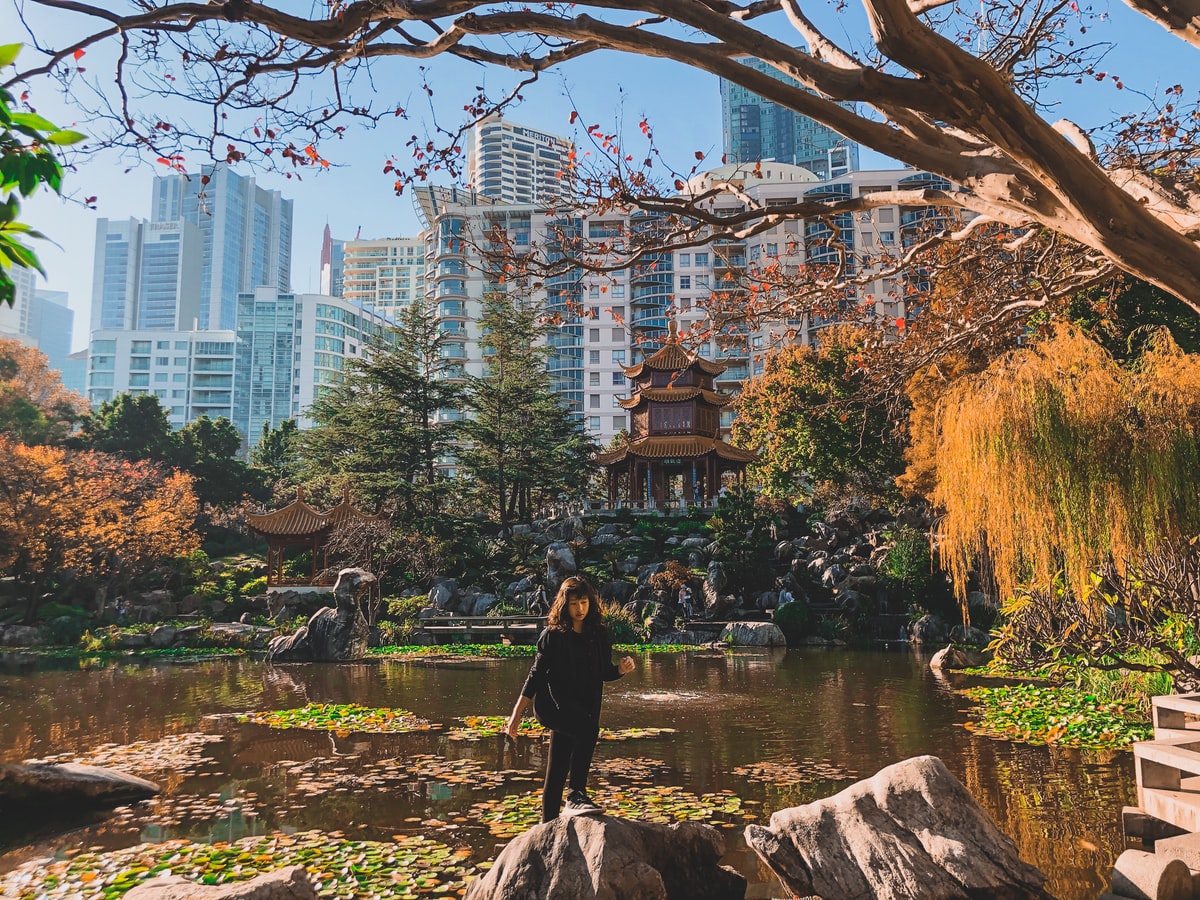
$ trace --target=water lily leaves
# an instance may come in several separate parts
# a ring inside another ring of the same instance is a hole
[[[605,741],[622,741],[655,738],[676,733],[677,729],[669,728],[650,727],[646,728],[629,728],[616,730],[604,728],[600,730],[599,739]]]
[[[497,737],[502,734],[507,723],[507,717],[497,716],[472,715],[457,720],[464,723],[465,727],[451,729],[446,736],[453,741],[476,741]],[[546,731],[535,719],[527,718],[522,720],[518,730],[518,736],[540,738],[546,735]]]
[[[858,776],[852,771],[835,765],[830,761],[804,758],[785,761],[765,761],[734,767],[733,772],[746,778],[751,781],[760,782],[775,786],[786,786],[816,784],[831,781],[846,781],[853,780]]]
[[[441,725],[419,717],[407,710],[386,708],[370,708],[354,704],[310,704],[296,709],[268,711],[238,715],[236,721],[265,725],[272,728],[332,731],[342,738],[352,733],[401,733],[424,732],[440,729]]]
[[[0,878],[0,895],[27,900],[38,898],[82,898],[86,900],[114,900],[146,879],[168,872],[202,884],[220,884],[247,880],[262,873],[295,864],[305,865],[323,897],[350,898],[388,897],[397,900],[417,900],[422,897],[459,895],[479,870],[469,862],[470,851],[420,836],[398,836],[394,842],[363,842],[342,840],[334,833],[306,832],[249,838],[232,843],[203,844],[180,841],[143,845],[105,853],[85,853],[64,861],[30,863]]]
[[[691,821],[726,827],[731,827],[756,816],[747,812],[748,802],[728,791],[696,795],[678,786],[615,785],[600,779],[590,794],[607,815],[664,823]],[[517,836],[537,824],[541,817],[540,792],[529,792],[477,803],[467,812],[467,818],[482,822],[496,838],[506,839]]]
[[[980,687],[963,691],[965,695],[979,704],[980,720],[967,722],[965,727],[978,734],[1033,744],[1053,744],[1091,749],[1126,749],[1132,742],[1151,739],[1154,730],[1139,710],[1121,704],[1100,702],[1095,696],[1070,688],[1021,684],[994,688]]]
[[[591,771],[598,776],[646,784],[652,784],[669,774],[670,768],[661,760],[642,758],[627,758],[620,757],[609,759],[594,759]]]
[[[158,741],[140,741],[125,745],[110,743],[103,744],[82,755],[67,753],[36,759],[25,760],[29,764],[50,764],[73,763],[116,768],[137,775],[153,775],[159,773],[170,773],[176,776],[194,774],[213,761],[205,756],[205,745],[224,740],[220,735],[196,733],[169,736]]]

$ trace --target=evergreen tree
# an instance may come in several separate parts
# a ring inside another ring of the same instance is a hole
[[[278,485],[289,487],[295,484],[298,479],[298,427],[295,418],[284,419],[277,427],[272,428],[269,422],[264,422],[260,439],[256,445],[250,452],[250,463],[252,468],[259,470],[262,479],[268,485]]]
[[[189,423],[173,435],[177,447],[175,458],[178,465],[193,476],[196,494],[203,505],[223,506],[241,501],[247,494],[262,489],[262,480],[237,454],[241,446],[241,436],[230,420],[224,417],[213,420],[203,416]]]
[[[395,504],[408,518],[437,511],[448,485],[438,472],[437,460],[452,451],[454,431],[436,422],[439,409],[459,410],[462,396],[458,386],[445,379],[449,365],[440,355],[443,342],[431,309],[418,301],[410,306],[389,338],[374,342],[369,357],[351,362],[341,382],[325,391],[308,411],[318,426],[300,436],[301,467],[304,477],[348,476],[356,493],[369,502]]]
[[[122,393],[109,401],[105,401],[96,412],[83,418],[80,430],[74,441],[83,448],[115,454],[130,460],[149,460],[162,463],[175,461],[177,446],[166,412],[155,395]]]
[[[547,334],[535,308],[511,295],[495,293],[486,297],[480,323],[484,336],[481,341],[488,364],[487,375],[469,380],[466,405],[473,415],[460,426],[463,444],[458,453],[460,463],[478,484],[486,506],[505,530],[514,521],[529,522],[537,506],[564,493],[576,493],[587,482],[594,446],[551,387],[546,365],[547,351],[542,340]]]

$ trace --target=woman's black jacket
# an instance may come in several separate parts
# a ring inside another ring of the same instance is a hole
[[[561,631],[547,627],[540,635],[536,645],[537,653],[521,692],[523,696],[533,699],[535,713],[543,726],[552,730],[567,731],[598,722],[604,681],[614,681],[622,675],[612,660],[611,637],[604,627],[577,634],[573,630]]]

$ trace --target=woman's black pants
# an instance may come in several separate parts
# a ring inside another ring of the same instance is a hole
[[[563,789],[569,780],[570,791],[585,791],[591,763],[599,732],[598,722],[588,722],[569,733],[552,730],[550,741],[542,800],[542,822],[549,822],[558,816],[562,805]]]

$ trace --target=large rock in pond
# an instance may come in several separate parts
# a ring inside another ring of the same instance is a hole
[[[44,815],[50,812],[70,813],[82,809],[112,807],[149,798],[161,793],[156,783],[114,769],[78,764],[29,764],[0,764],[0,808],[9,811],[23,810]]]
[[[349,661],[364,658],[368,647],[369,629],[354,593],[359,589],[375,581],[373,574],[357,568],[348,568],[340,571],[334,589],[336,608],[325,607],[313,614],[308,623],[289,636],[280,636],[271,640],[267,650],[267,662]]]
[[[577,565],[572,551],[567,543],[559,541],[548,544],[546,558],[546,572],[545,583],[548,599],[552,602],[563,581],[577,573]]]
[[[751,622],[732,622],[726,625],[718,638],[720,642],[730,644],[734,646],[750,646],[761,647],[786,646],[786,639],[781,629],[772,622]]]
[[[937,757],[921,756],[897,763],[827,799],[773,813],[769,828],[750,824],[745,832],[747,842],[779,877],[792,896],[844,900],[1049,900],[1043,873],[1021,860],[1013,842],[997,828],[985,811]]]
[[[304,866],[289,866],[245,881],[213,886],[199,884],[179,876],[158,877],[146,880],[125,894],[125,900],[316,900],[318,893]]]
[[[740,874],[717,863],[724,852],[724,840],[715,828],[697,823],[658,824],[605,816],[562,817],[534,828],[509,842],[486,874],[470,883],[465,900],[523,900],[535,898],[569,898],[573,900],[743,900],[747,883]]]

